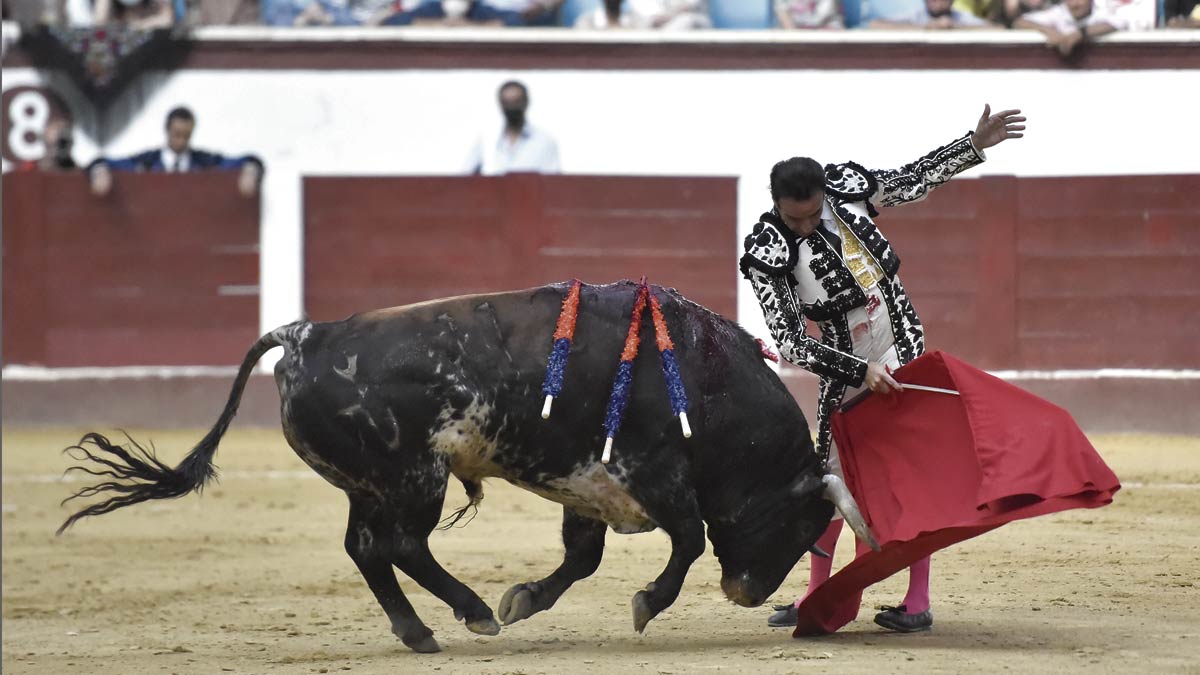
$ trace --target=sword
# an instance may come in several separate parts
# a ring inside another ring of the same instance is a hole
[[[914,384],[900,383],[904,390],[912,389],[954,395],[961,395],[958,391],[942,388]]]
[[[899,383],[903,390],[916,390],[960,396],[960,392],[954,390],[923,385],[904,383]],[[845,412],[851,409],[860,403],[873,393],[870,389],[867,389],[848,400],[840,406],[840,411]]]

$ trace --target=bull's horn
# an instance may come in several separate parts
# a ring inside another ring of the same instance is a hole
[[[815,544],[809,548],[809,552],[813,555],[818,557],[827,559],[831,557],[830,554],[825,551]]]
[[[879,551],[880,547],[864,520],[858,507],[852,495],[841,478],[834,474],[826,474],[822,479],[826,486],[824,495],[826,499],[832,502],[859,539],[865,542],[873,551]]]

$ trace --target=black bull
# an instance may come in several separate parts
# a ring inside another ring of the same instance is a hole
[[[113,479],[81,491],[78,496],[105,495],[109,499],[76,512],[63,524],[150,499],[177,497],[202,488],[215,474],[212,459],[257,360],[273,346],[287,350],[274,371],[281,397],[283,431],[290,445],[316,472],[348,494],[351,506],[344,545],[405,645],[419,651],[436,651],[439,646],[399,588],[392,565],[448,604],[472,632],[493,635],[501,629],[487,603],[439,565],[428,548],[428,536],[438,524],[451,473],[465,485],[472,507],[482,498],[481,479],[496,476],[563,505],[564,560],[547,578],[514,585],[499,603],[499,617],[506,625],[550,608],[574,582],[592,574],[600,564],[607,527],[626,534],[660,528],[670,536],[672,551],[663,573],[633,597],[634,629],[639,630],[676,600],[688,568],[704,551],[705,527],[721,566],[724,594],[739,605],[758,606],[771,595],[828,524],[834,507],[822,497],[822,472],[803,413],[775,373],[764,363],[759,344],[740,327],[667,289],[651,287],[662,304],[688,397],[694,436],[686,440],[670,409],[651,322],[644,322],[629,402],[610,464],[601,464],[606,406],[629,323],[636,285],[583,286],[578,323],[562,391],[548,420],[541,419],[542,385],[554,328],[568,285],[558,284],[525,291],[460,297],[359,314],[339,322],[290,324],[261,337],[246,354],[220,420],[178,466],[171,469],[135,443],[122,447],[89,433],[78,447],[92,463],[81,469]]]

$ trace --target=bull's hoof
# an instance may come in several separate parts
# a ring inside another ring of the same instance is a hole
[[[647,625],[657,614],[649,605],[650,594],[646,591],[639,591],[633,598],[632,603],[634,626],[635,630],[639,633],[643,633]]]
[[[410,640],[401,638],[405,645],[415,652],[420,653],[437,653],[443,651],[439,644],[432,635],[421,638]]]
[[[481,635],[494,636],[500,633],[501,629],[500,624],[493,618],[489,617],[484,619],[479,619],[467,622],[466,626],[471,632]]]
[[[509,589],[501,599],[498,609],[498,613],[500,620],[504,625],[508,625],[531,616],[537,612],[534,606],[534,593],[529,584],[517,584]]]

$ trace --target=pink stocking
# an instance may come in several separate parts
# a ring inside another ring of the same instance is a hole
[[[907,614],[917,614],[930,609],[929,586],[931,558],[927,556],[913,564],[909,569],[910,574],[908,590],[903,602]]]
[[[796,601],[797,606],[820,585],[829,579],[833,564],[833,558],[840,533],[842,528],[843,520],[839,518],[831,520],[826,530],[816,542],[816,546],[829,554],[830,558],[822,558],[809,552],[810,572],[810,580],[805,595]]]

